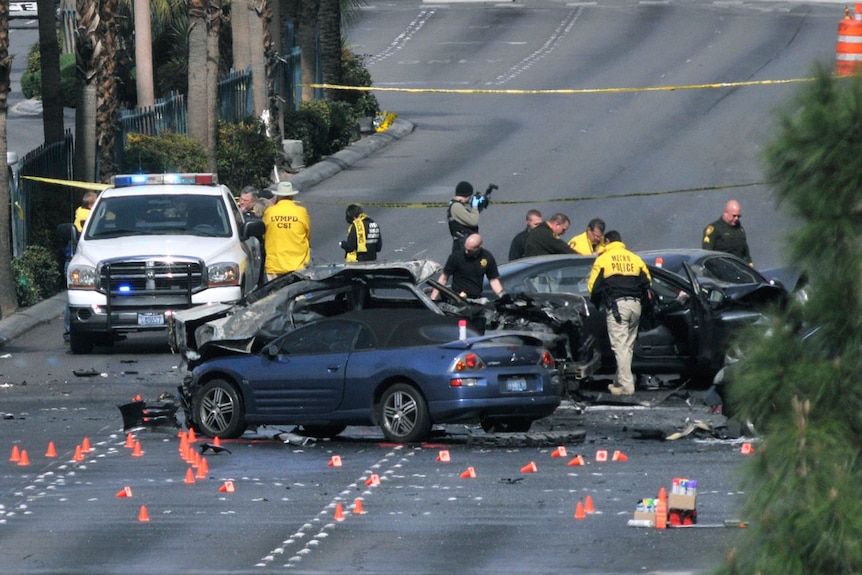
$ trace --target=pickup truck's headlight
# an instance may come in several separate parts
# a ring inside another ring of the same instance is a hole
[[[79,265],[69,266],[67,273],[67,285],[69,289],[95,289],[97,277],[96,271],[93,266]]]
[[[240,285],[240,275],[239,264],[226,262],[209,265],[207,268],[208,274],[208,287],[229,286]]]

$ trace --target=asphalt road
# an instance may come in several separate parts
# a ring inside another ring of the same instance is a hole
[[[337,441],[302,446],[283,443],[272,428],[227,445],[232,452],[209,456],[206,477],[185,483],[190,466],[181,456],[175,428],[135,431],[143,456],[131,456],[117,406],[140,393],[148,401],[174,389],[183,373],[160,337],[136,336],[91,356],[70,356],[61,339],[60,314],[0,349],[0,516],[0,571],[7,573],[258,573],[267,571],[409,573],[684,573],[708,571],[743,530],[701,529],[662,531],[626,527],[638,499],[653,496],[675,476],[699,479],[698,515],[706,526],[739,516],[741,455],[738,442],[683,439],[671,442],[638,438],[683,429],[692,420],[722,421],[710,415],[698,395],[670,398],[653,406],[590,404],[582,415],[572,403],[536,427],[547,439],[495,447],[469,426],[449,426],[433,444],[388,446],[374,429],[352,428]],[[416,126],[406,137],[301,193],[314,221],[313,245],[316,261],[339,261],[344,206],[359,200],[383,226],[387,260],[421,256],[443,261],[449,247],[442,207],[458,180],[468,179],[481,189],[491,180],[501,186],[481,224],[487,247],[503,255],[527,208],[569,212],[575,230],[595,215],[603,216],[634,249],[698,245],[701,226],[717,217],[726,198],[739,196],[756,263],[766,267],[780,263],[782,235],[793,223],[779,211],[762,180],[758,156],[770,132],[773,109],[790,98],[797,87],[768,81],[808,76],[812,62],[832,59],[841,6],[782,3],[640,3],[614,1],[591,4],[555,3],[455,5],[392,2],[367,6],[348,34],[360,53],[368,54],[375,85],[382,87],[494,89],[603,89],[591,94],[380,93],[381,104]],[[685,91],[681,85],[758,80],[758,86]],[[552,458],[558,438],[570,454],[584,454],[587,466],[569,467],[570,458]],[[625,452],[626,462],[596,462],[597,450]],[[589,494],[597,512],[575,520],[575,509]],[[674,85],[676,91],[605,91],[609,88]],[[14,447],[29,451],[30,466],[8,460]],[[85,437],[95,449],[77,462],[72,458]],[[658,401],[664,391],[639,392],[636,401]],[[359,496],[366,514],[349,512]],[[436,461],[442,449],[449,450],[451,462]],[[380,486],[364,485],[373,473],[381,479]],[[234,493],[219,491],[227,480],[234,482]],[[44,457],[53,440],[59,457]],[[138,521],[144,505],[150,521]],[[477,477],[460,477],[471,466]],[[532,461],[537,472],[520,471]],[[335,454],[343,466],[328,466]],[[335,517],[340,502],[345,520]]]

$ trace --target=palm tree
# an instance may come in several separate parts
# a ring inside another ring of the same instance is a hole
[[[101,26],[99,30],[101,34],[101,44],[103,48],[97,56],[98,64],[96,122],[98,149],[100,164],[100,176],[103,181],[107,181],[115,172],[114,158],[115,146],[115,136],[117,128],[118,94],[115,71],[118,51],[117,47],[118,35],[118,28],[116,18],[118,0],[102,0],[100,11]]]
[[[328,84],[341,84],[342,41],[341,36],[341,11],[340,0],[319,0],[320,4],[318,15],[318,19],[320,34],[320,54],[322,81]],[[325,90],[325,100],[332,101],[338,99],[336,90]]]
[[[208,156],[208,169],[213,172],[217,171],[216,159],[217,113],[217,90],[219,55],[218,36],[220,30],[222,15],[221,7],[218,0],[189,0],[188,67],[188,102],[194,103],[188,107],[188,132],[190,137],[201,143]]]
[[[78,75],[81,86],[75,121],[76,125],[74,171],[76,179],[91,182],[96,180],[96,113],[97,92],[96,87],[99,60],[103,47],[99,33],[100,19],[97,0],[77,0],[76,10],[78,15],[76,37],[76,50]]]
[[[12,314],[18,307],[15,287],[16,283],[11,266],[11,249],[9,232],[11,225],[9,178],[9,171],[4,166],[0,179],[0,312],[4,318]],[[0,156],[5,164],[7,152],[7,125],[8,95],[10,88],[11,59],[9,55],[9,0],[0,0]]]
[[[301,0],[298,31],[299,42],[302,52],[301,64],[302,100],[314,100],[314,89],[307,86],[316,82],[317,54],[317,23],[319,0]]]
[[[60,87],[60,68],[59,61],[60,51],[56,33],[57,27],[55,4],[54,0],[37,0],[39,41],[41,78],[41,92],[43,111],[42,117],[43,131],[45,143],[50,143],[62,141],[64,137],[63,102]]]

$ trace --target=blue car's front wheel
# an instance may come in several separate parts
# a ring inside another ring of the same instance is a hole
[[[215,379],[204,385],[195,395],[193,405],[194,423],[200,432],[209,437],[234,438],[241,436],[246,428],[243,403],[237,389],[229,382],[219,379]]]
[[[419,441],[425,439],[430,432],[432,426],[426,402],[422,394],[414,387],[405,383],[399,383],[391,386],[384,392],[378,405],[378,421],[384,435],[391,441],[399,443],[406,443]]]

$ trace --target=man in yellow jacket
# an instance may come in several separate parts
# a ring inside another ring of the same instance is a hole
[[[264,241],[266,250],[265,269],[269,282],[276,277],[305,267],[311,263],[310,244],[311,227],[309,215],[306,209],[293,201],[292,197],[298,193],[289,182],[281,182],[273,192],[275,203],[266,209],[262,218],[265,225]]]
[[[632,395],[636,389],[631,367],[635,342],[642,310],[642,300],[649,297],[648,289],[651,284],[651,276],[648,269],[640,257],[627,250],[618,231],[612,230],[605,233],[606,247],[593,264],[588,282],[592,303],[606,311],[607,328],[610,342],[617,364],[615,383],[608,386],[612,395]]]
[[[591,256],[601,254],[604,249],[605,243],[604,235],[605,229],[605,221],[599,218],[593,218],[588,224],[585,232],[571,238],[568,242],[569,245],[577,254]]]

